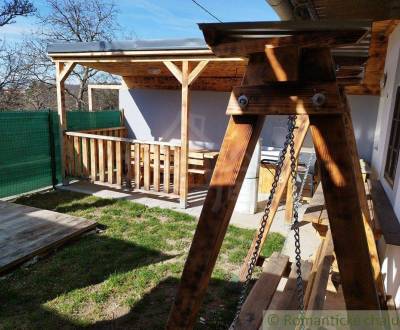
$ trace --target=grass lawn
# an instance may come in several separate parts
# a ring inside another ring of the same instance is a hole
[[[160,329],[164,327],[196,225],[195,219],[185,214],[158,208],[150,208],[124,200],[110,200],[69,192],[48,192],[18,199],[19,203],[96,220],[106,229],[100,233],[84,236],[34,265],[23,267],[0,279],[0,329],[74,329],[82,327],[101,329],[117,328],[124,329]],[[217,329],[227,328],[232,320],[240,290],[237,280],[238,269],[247,252],[254,234],[254,230],[246,230],[230,226],[214,271],[208,292],[196,328]],[[265,256],[282,248],[284,239],[280,234],[271,233],[263,252]]]

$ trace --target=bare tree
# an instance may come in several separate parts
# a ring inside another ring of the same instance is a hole
[[[118,10],[113,0],[46,0],[49,7],[49,11],[45,16],[39,15],[38,16],[42,25],[41,38],[30,42],[29,52],[31,52],[32,61],[29,65],[33,75],[39,80],[49,82],[49,76],[54,77],[53,66],[49,60],[45,61],[46,53],[45,44],[55,42],[75,42],[108,41],[112,39],[119,28],[117,21]],[[85,67],[83,68],[78,66],[71,75],[79,84],[79,88],[77,92],[66,91],[76,100],[76,107],[81,110],[85,104],[84,95],[87,91],[88,82],[99,76],[98,71]],[[108,81],[109,76],[102,75],[100,79]]]
[[[3,109],[15,108],[20,106],[21,87],[27,79],[25,79],[24,61],[21,55],[21,47],[17,45],[9,45],[4,41],[0,41],[0,107]],[[0,2],[0,27],[14,23],[17,16],[27,16],[34,13],[35,9],[31,1],[25,0],[9,0]]]
[[[19,16],[27,16],[33,14],[36,10],[31,1],[27,0],[4,0],[0,6],[0,27],[5,25],[10,24],[15,22],[15,18]]]

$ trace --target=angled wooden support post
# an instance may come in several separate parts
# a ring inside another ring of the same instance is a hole
[[[65,184],[67,183],[65,179],[66,175],[65,171],[66,157],[66,148],[64,138],[64,133],[67,128],[67,123],[65,103],[65,87],[64,85],[65,81],[74,68],[77,63],[71,62],[66,63],[62,62],[56,62],[56,78],[57,100],[57,108],[59,117],[60,135],[60,145],[61,161],[61,165],[62,183]]]
[[[272,201],[267,224],[262,237],[259,251],[261,251],[270,229],[273,221],[280,202],[285,191],[286,183],[289,182],[290,172],[290,155],[288,151],[283,162],[282,170],[278,185],[276,188],[274,197]],[[307,116],[298,116],[296,123],[295,138],[294,140],[295,156],[297,158],[299,154],[308,130],[310,123]],[[254,237],[249,250],[240,270],[239,275],[240,280],[243,281],[246,279],[247,272],[249,268],[249,264],[254,253],[258,237],[258,231],[254,236]],[[258,252],[257,258],[259,254]]]
[[[361,173],[358,154],[356,149],[354,133],[345,100],[345,96],[338,89],[337,93],[340,100],[338,107],[342,112],[330,115],[319,115],[315,113],[310,116],[310,125],[315,149],[320,166],[321,178],[335,251],[337,258],[347,309],[379,309],[383,307],[380,303],[377,281],[376,266],[371,258],[374,253],[369,243],[370,239],[365,225],[369,216],[367,207],[364,211],[363,204],[367,202],[362,200],[365,195],[364,185],[360,186]],[[302,65],[304,79],[314,79],[335,82],[335,74],[332,56],[328,48],[305,50]],[[316,67],[314,71],[307,70],[311,66]]]
[[[225,234],[249,163],[263,126],[265,116],[231,116],[212,178],[195,234],[183,272],[181,282],[169,318],[167,329],[183,329],[192,328],[203,298]]]
[[[298,78],[295,73],[292,80],[287,79],[286,75],[276,75],[276,79],[264,79],[263,74],[267,71],[252,67],[246,70],[256,76],[253,80],[249,75],[243,80],[249,85],[234,89],[229,102],[227,112],[231,117],[206,199],[183,272],[180,285],[167,324],[168,329],[189,329],[193,327],[224,237],[251,156],[261,131],[265,115],[296,115],[305,121],[303,125],[310,125],[317,156],[321,169],[321,177],[335,250],[337,258],[347,309],[381,309],[375,278],[375,270],[371,263],[367,234],[364,224],[363,214],[357,186],[357,167],[353,164],[358,156],[351,141],[355,133],[347,129],[345,106],[336,83],[334,66],[329,48],[302,48],[298,69]],[[281,62],[275,64],[274,57],[270,58],[266,52],[267,58],[274,73],[281,72]],[[282,196],[286,182],[281,182],[280,186]],[[304,137],[296,144],[299,150]],[[261,82],[263,86],[256,86],[255,82]],[[278,194],[276,203],[281,199]],[[249,67],[252,63],[250,56]],[[281,81],[280,77],[287,80]]]
[[[291,171],[290,164],[290,155],[288,151],[285,157],[278,185],[271,203],[271,206],[268,220],[262,237],[259,251],[260,252],[269,232],[283,195],[285,190],[286,184],[289,180]],[[297,117],[294,143],[295,149],[295,157],[297,158],[300,152],[302,146],[309,127],[309,119],[307,115]],[[258,232],[256,232],[251,246],[239,272],[239,277],[241,281],[245,280],[249,268],[249,264],[253,255],[255,252],[256,243],[258,239]],[[257,257],[260,255],[257,252]],[[262,218],[260,222],[261,225]]]

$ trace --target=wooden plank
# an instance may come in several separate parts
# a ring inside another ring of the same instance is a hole
[[[122,146],[120,141],[116,142],[116,184],[121,187],[122,187],[123,172],[122,151]]]
[[[281,172],[279,183],[276,189],[274,197],[271,203],[269,218],[266,225],[262,238],[259,251],[261,251],[263,245],[266,239],[272,224],[275,215],[278,209],[281,200],[286,188],[286,183],[289,178],[291,170],[290,165],[290,153],[288,152],[285,157]],[[297,158],[304,141],[306,135],[309,127],[309,121],[308,116],[301,116],[297,118],[296,123],[297,128],[294,133],[294,144],[295,152],[294,156]],[[251,246],[239,272],[239,277],[241,281],[244,281],[248,270],[251,259],[255,251],[258,237],[258,233],[256,233]]]
[[[158,192],[159,190],[160,192],[160,146],[158,145],[154,145],[154,153],[153,151],[154,157],[153,176],[153,182],[154,190]]]
[[[91,175],[90,179],[92,183],[93,182],[96,181],[97,177],[98,159],[97,140],[93,139],[90,139],[90,143],[91,167]]]
[[[294,204],[293,195],[293,189],[297,189],[295,188],[296,180],[294,183],[290,174],[287,184],[287,189],[285,207],[285,223],[287,224],[291,224],[293,216],[293,202]],[[296,173],[297,175],[298,160],[297,158],[296,161]],[[305,177],[304,180],[306,179]]]
[[[317,32],[313,31],[302,34],[280,37],[252,38],[254,39],[239,39],[236,41],[228,41],[222,40],[216,44],[211,44],[210,46],[216,56],[234,56],[247,57],[251,54],[258,53],[264,53],[266,47],[271,48],[294,46],[303,48],[324,47],[337,47],[341,45],[351,44],[356,42],[365,34],[366,30],[350,30],[346,31],[331,31]]]
[[[0,202],[0,226],[1,230],[0,239],[0,275],[7,272],[37,255],[40,255],[50,251],[85,232],[96,228],[96,222],[68,215],[21,205],[4,202]],[[8,215],[11,215],[10,227],[5,225]]]
[[[75,175],[78,177],[82,176],[81,175],[82,166],[81,157],[81,147],[80,138],[76,137],[74,137],[74,146],[75,164]]]
[[[83,168],[82,172],[84,177],[88,177],[90,172],[89,155],[89,146],[88,139],[86,138],[82,138],[82,164]]]
[[[139,143],[135,143],[134,146],[134,150],[135,172],[135,187],[136,189],[140,189],[141,185],[141,168],[140,149],[140,145]]]
[[[379,309],[380,305],[376,289],[367,241],[356,183],[356,176],[351,154],[352,150],[349,145],[347,139],[342,138],[347,135],[343,115],[332,115],[328,116],[310,116],[311,128],[313,140],[321,170],[321,177],[332,234],[341,277],[347,309]]]
[[[375,219],[383,234],[386,244],[392,244],[390,245],[400,246],[400,225],[397,217],[395,213],[392,205],[386,194],[384,189],[379,181],[371,178],[371,196],[374,207]]]
[[[184,268],[181,280],[168,321],[167,329],[186,328],[192,328],[196,319],[196,316],[203,298],[225,234],[252,154],[261,132],[264,122],[264,116],[231,116],[217,162],[192,243]]]
[[[163,147],[164,153],[164,174],[163,172],[164,179],[163,177],[164,192],[169,193],[170,189],[170,148],[169,146],[165,146]]]
[[[263,268],[263,272],[252,288],[243,305],[237,322],[234,329],[253,330],[258,330],[262,322],[263,316],[263,311],[266,310],[271,301],[273,296],[289,262],[289,257],[281,255],[275,251],[268,260]]]
[[[276,292],[271,301],[268,307],[269,310],[294,310],[298,309],[297,283],[297,268],[295,263],[293,263],[289,277],[284,289],[282,292]],[[303,286],[306,290],[307,287],[309,275],[311,271],[312,267],[311,263],[307,261],[301,261],[301,269],[303,281]]]
[[[326,290],[328,282],[330,270],[333,260],[334,262],[333,245],[332,238],[330,230],[327,233],[326,237],[323,241],[321,255],[316,262],[316,269],[315,276],[314,280],[312,284],[308,286],[306,291],[310,291],[309,299],[305,304],[305,308],[311,310],[322,310],[324,305],[325,299]]]
[[[182,75],[181,106],[181,145],[180,152],[181,150],[179,169],[179,174],[180,178],[179,183],[180,207],[183,208],[187,208],[188,188],[188,165],[189,143],[189,121],[190,101],[189,78],[189,65],[188,61],[182,61]],[[174,185],[174,190],[179,184]]]
[[[174,179],[174,183],[173,190],[174,194],[179,194],[180,192],[180,184],[181,178],[180,174],[181,170],[181,162],[180,158],[181,154],[181,150],[179,148],[175,148],[174,151],[174,175],[173,173]]]
[[[132,155],[131,146],[133,146],[129,143],[125,143],[125,153],[124,157],[125,167],[125,180],[126,186],[129,190],[132,186]]]
[[[260,86],[249,86],[235,87],[231,94],[227,110],[227,115],[241,115],[245,114],[262,115],[291,115],[296,114],[300,115],[309,114],[320,115],[336,113],[342,113],[343,111],[338,95],[338,89],[335,83],[306,83],[302,82],[301,84],[287,83],[273,83]],[[325,95],[326,99],[325,103],[321,106],[314,106],[312,99],[316,93],[321,93]],[[248,103],[246,107],[240,107],[238,100],[243,95],[247,97]]]
[[[115,145],[113,141],[107,141],[107,180],[109,184],[113,184],[115,182],[114,179],[114,171],[115,151]]]
[[[106,171],[107,151],[105,149],[105,145],[106,143],[102,140],[98,140],[98,144],[99,162],[99,181],[103,182],[107,182],[106,181],[105,177]]]
[[[144,189],[146,190],[150,190],[150,178],[151,174],[150,167],[150,146],[149,144],[145,144],[143,147],[144,151],[143,156],[143,160],[144,180]]]
[[[74,142],[74,138],[72,137],[66,137],[66,142],[65,140],[66,145],[67,159],[69,173],[67,173],[71,176],[75,176],[76,171],[75,170],[75,159]]]

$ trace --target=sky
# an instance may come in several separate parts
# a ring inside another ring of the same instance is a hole
[[[196,23],[213,22],[217,21],[196,5],[190,0],[114,0],[119,10],[118,22],[121,28],[120,39],[165,39],[182,38],[203,37]],[[195,0],[205,7],[223,22],[236,21],[275,21],[279,18],[265,0]],[[1,28],[0,33],[0,39],[11,41],[17,41],[22,40],[24,36],[34,31],[36,22],[34,18],[30,17],[26,18],[22,17],[17,19],[15,23]],[[39,12],[46,13],[46,4],[45,0],[32,0]]]

